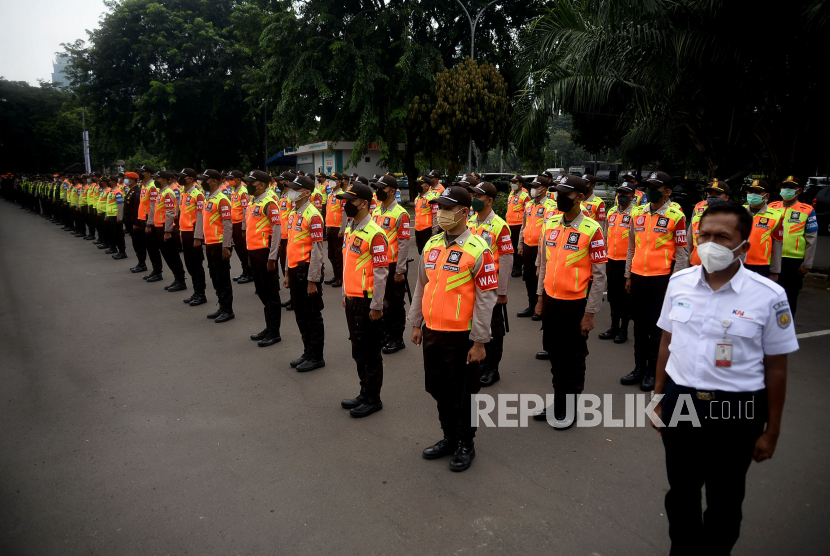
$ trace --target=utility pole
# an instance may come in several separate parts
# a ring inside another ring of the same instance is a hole
[[[82,124],[83,132],[82,136],[83,144],[84,159],[86,172],[88,174],[92,173],[90,158],[89,145],[89,135],[86,129],[85,124],[85,108],[86,107],[82,106]]]
[[[470,56],[471,60],[475,60],[475,30],[480,18],[486,9],[496,2],[497,0],[490,1],[485,7],[480,10],[474,20],[466,8],[460,0],[455,0],[461,7],[468,19],[471,32],[471,52]],[[468,146],[468,173],[472,172],[471,171],[472,145],[472,139],[470,136]]]

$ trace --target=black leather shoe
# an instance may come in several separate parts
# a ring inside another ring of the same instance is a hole
[[[534,309],[530,307],[529,307],[524,310],[518,313],[517,312],[517,317],[522,318],[532,317],[535,313],[534,314]]]
[[[108,254],[113,254],[118,252],[117,248],[111,247],[110,248],[105,250],[105,253]]]
[[[262,339],[257,342],[258,347],[267,347],[275,344],[280,342],[281,338],[279,334],[274,335],[269,335]]]
[[[111,257],[115,260],[122,260],[127,258],[129,257],[125,254],[127,253],[120,252],[116,254]]]
[[[613,327],[613,326],[604,332],[599,334],[598,337],[601,340],[607,340],[612,339],[616,337],[619,331],[619,327]]]
[[[343,283],[342,284],[342,280],[338,279],[331,283],[331,286],[335,288],[342,287]]]
[[[642,382],[640,386],[641,391],[648,392],[653,391],[655,384],[655,371],[649,370],[644,376]]]
[[[152,274],[146,279],[147,283],[151,283],[153,282],[162,281],[164,277],[160,274],[152,275]]]
[[[480,383],[482,387],[487,387],[491,386],[500,380],[500,375],[498,370],[487,368],[480,379]]]
[[[284,302],[281,303],[281,307],[286,307],[290,305],[291,304],[291,300],[289,299],[288,301]]]
[[[177,281],[167,288],[168,293],[169,292],[174,292],[183,291],[187,289],[186,283],[182,281]]]
[[[617,344],[621,344],[626,342],[628,338],[628,332],[627,328],[621,328],[618,333],[614,339],[614,343]]]
[[[308,372],[313,370],[319,368],[325,367],[325,363],[324,359],[315,360],[311,359],[306,359],[305,361],[298,365],[296,367],[297,372]]]
[[[146,265],[138,265],[135,267],[133,267],[129,270],[133,273],[137,273],[144,272],[148,271]]]
[[[251,334],[249,338],[253,341],[258,341],[264,339],[268,334],[270,329],[266,328],[261,331],[262,332]]]
[[[547,351],[540,351],[536,353],[535,358],[538,360],[549,360],[549,355]]]
[[[475,451],[473,441],[463,442],[459,442],[458,447],[450,464],[450,470],[454,472],[460,472],[464,471],[470,467],[472,462],[475,457]]]
[[[517,278],[522,276],[522,271],[520,268],[519,270],[513,269],[511,273],[511,277]]]
[[[367,397],[361,405],[355,408],[350,409],[350,415],[355,418],[360,418],[368,416],[382,409],[383,405],[381,399],[378,397]]]
[[[341,407],[345,409],[352,409],[357,407],[363,404],[363,403],[366,398],[362,390],[361,392],[357,397],[350,399],[345,399],[341,400]]]
[[[252,277],[247,276],[243,275],[237,280],[237,283],[240,284],[252,283],[254,281]]]
[[[534,313],[531,318],[532,321],[536,321],[537,322],[542,320],[542,316],[535,313]]]
[[[193,298],[189,304],[190,306],[194,307],[207,303],[206,295],[202,294],[194,294]]]
[[[293,306],[291,301],[289,301],[286,307],[285,307],[287,311],[293,311]]]
[[[184,299],[183,302],[183,303],[188,304],[193,301],[194,297],[198,294],[193,293],[190,297]]]
[[[215,310],[215,311],[208,314],[207,317],[209,319],[216,319],[225,311],[220,307]]]
[[[93,245],[99,245],[101,242],[101,240],[99,239],[97,239],[93,241]]]
[[[168,290],[177,282],[174,278],[174,282],[164,287],[165,290]]]
[[[233,281],[236,282],[244,275],[240,275],[240,276],[235,277],[234,276]]]
[[[334,281],[334,278],[329,279],[323,281],[324,284],[329,285]]]
[[[620,383],[624,385],[632,385],[641,383],[645,374],[647,370],[645,365],[635,364],[634,370],[630,373],[620,378]]]
[[[567,430],[573,427],[576,423],[578,417],[578,413],[576,410],[579,394],[571,393],[574,397],[572,415],[568,415],[567,409],[567,395],[563,395],[561,398],[557,398],[555,393],[554,406],[554,416],[555,420],[552,425],[555,430]]]
[[[397,352],[406,348],[406,346],[402,339],[397,340],[393,340],[389,342],[381,349],[384,354],[392,354]]]
[[[432,460],[437,459],[454,454],[458,446],[458,441],[446,437],[429,447],[423,450],[422,455],[423,459]]]
[[[98,249],[110,249],[110,246],[104,243],[99,243],[97,246]]]
[[[533,413],[532,418],[537,421],[546,421],[547,419],[547,413],[548,409],[553,410],[551,407],[548,407],[541,410],[542,411],[535,412]]]
[[[75,232],[73,235],[76,237],[84,237],[85,234],[81,232]]]
[[[216,323],[222,323],[226,322],[235,318],[235,314],[231,311],[223,311],[215,320]]]
[[[298,358],[294,360],[290,361],[290,365],[293,369],[297,367],[308,359],[308,358],[305,353]]]
[[[85,240],[93,240],[96,238],[93,236],[89,235],[82,238]]]

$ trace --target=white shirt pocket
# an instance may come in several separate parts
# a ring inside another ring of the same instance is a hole
[[[755,322],[743,321],[733,322],[727,330],[727,336],[733,336],[733,361],[747,362],[756,360],[760,357],[763,357],[763,352],[761,338],[763,327]]]
[[[688,343],[690,335],[690,326],[687,324],[692,315],[692,308],[678,305],[673,305],[669,314],[669,318],[672,322],[672,335],[671,346],[677,348],[685,346]]]

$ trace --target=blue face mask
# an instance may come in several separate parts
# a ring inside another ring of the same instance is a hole
[[[706,198],[707,204],[707,206],[712,206],[718,203],[725,201],[721,198],[716,196],[710,196]]]

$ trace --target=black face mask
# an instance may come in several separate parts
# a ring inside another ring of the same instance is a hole
[[[385,190],[379,189],[378,189],[376,193],[376,196],[378,200],[382,202],[386,200],[388,198],[388,194]]]
[[[186,178],[182,177],[177,179],[178,184],[183,186],[187,185]]]
[[[619,195],[617,199],[620,206],[627,206],[631,201],[631,197],[626,195]]]
[[[256,196],[256,186],[253,184],[247,184],[246,186],[248,194],[252,196]]]
[[[573,208],[575,204],[574,200],[564,194],[559,194],[556,201],[557,205],[557,209],[565,213],[569,211]]]
[[[354,218],[358,213],[361,210],[351,202],[347,202],[344,206],[344,210],[348,218]]]

